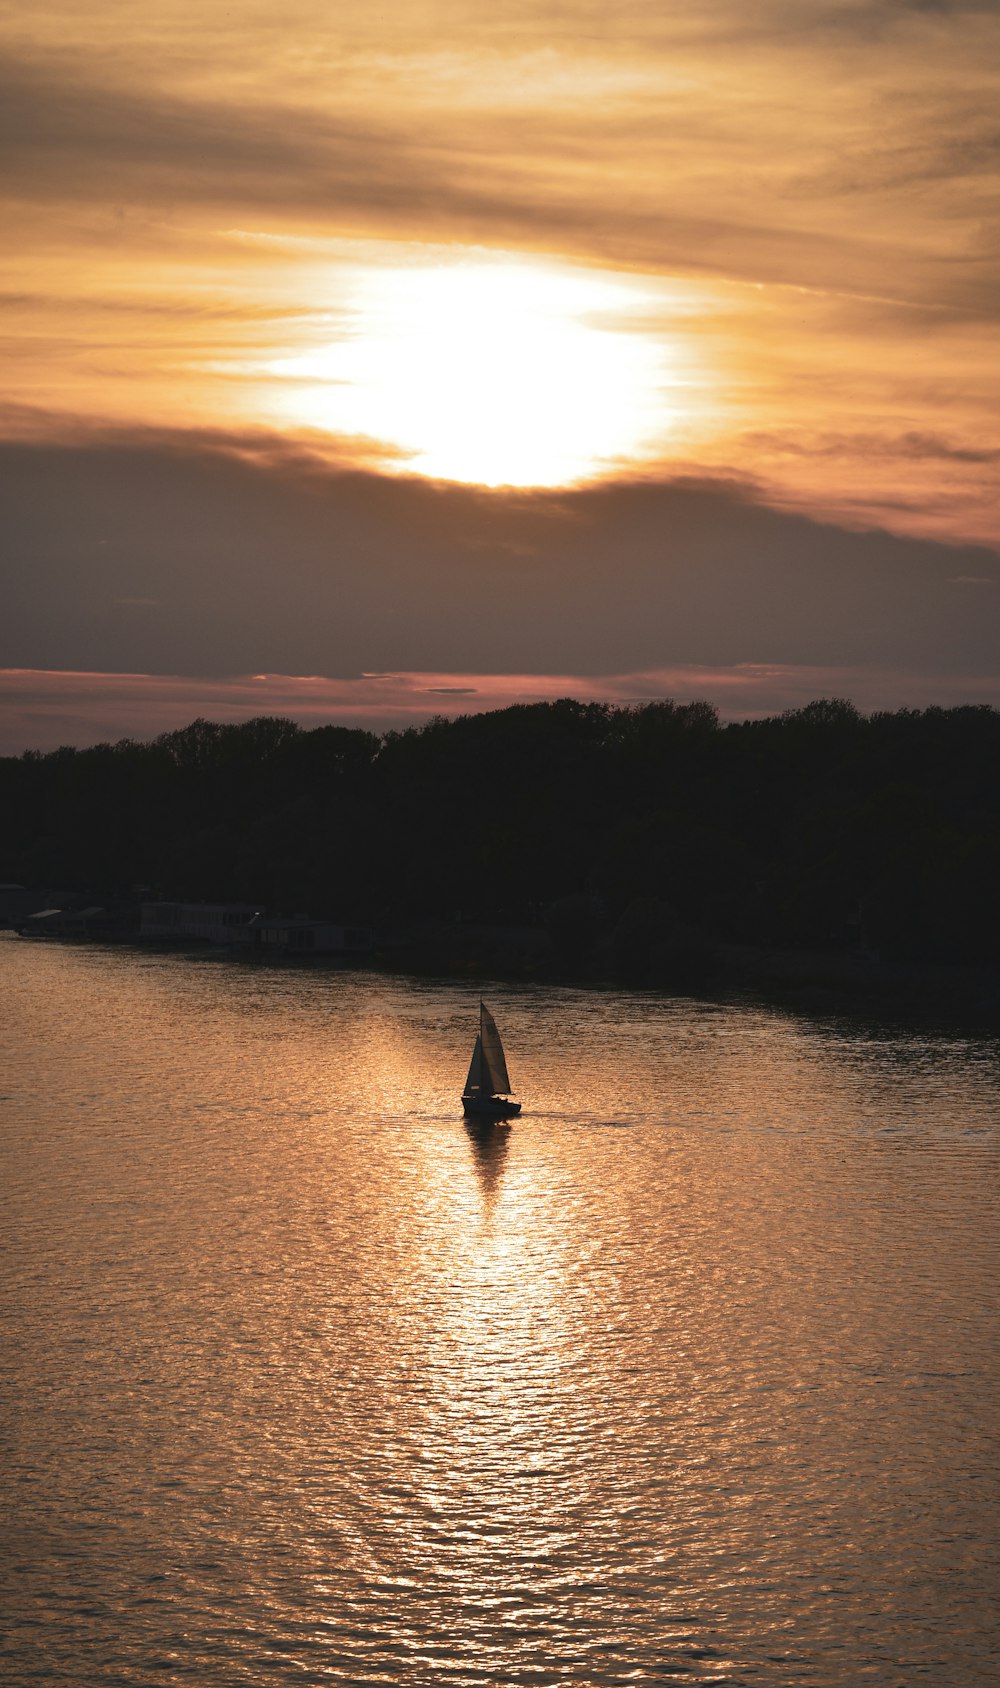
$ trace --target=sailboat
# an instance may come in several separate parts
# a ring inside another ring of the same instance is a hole
[[[462,1099],[465,1114],[490,1119],[503,1119],[520,1113],[521,1103],[508,1099],[511,1087],[501,1038],[493,1017],[480,998],[480,1023]]]

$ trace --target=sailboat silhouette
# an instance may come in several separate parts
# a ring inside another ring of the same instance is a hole
[[[494,1019],[480,998],[480,1022],[462,1100],[466,1115],[487,1119],[503,1119],[520,1113],[521,1103],[510,1100],[509,1094],[511,1089],[502,1042]]]

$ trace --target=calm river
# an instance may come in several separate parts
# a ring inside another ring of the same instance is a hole
[[[964,1688],[1000,1677],[995,1607],[999,1058],[995,1042],[894,1033],[760,1009],[601,991],[489,986],[524,1113],[508,1132],[472,1135],[458,1105],[478,1018],[477,987],[351,972],[263,969],[216,960],[36,944],[0,936],[3,1286],[3,1684],[227,1685],[744,1684]]]

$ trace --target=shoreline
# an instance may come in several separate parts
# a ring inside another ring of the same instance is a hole
[[[560,965],[540,928],[510,930],[505,944],[491,945],[474,930],[464,932],[461,944],[381,948],[371,961],[380,971],[571,986],[699,998],[710,1002],[753,1001],[809,1015],[829,1014],[979,1035],[1000,1036],[1000,970],[940,963],[894,962],[844,952],[726,944],[711,945],[711,966],[689,977],[623,977],[600,963],[575,967]],[[529,931],[536,942],[529,947],[524,941]]]
[[[693,998],[711,1002],[755,1002],[810,1016],[832,1015],[948,1033],[1000,1037],[1000,970],[940,963],[887,961],[877,957],[832,951],[726,944],[708,945],[697,968],[681,967],[672,978],[669,967],[642,976],[617,973],[602,953],[573,966],[557,956],[544,927],[465,926],[424,920],[388,930],[367,954],[266,953],[238,944],[166,943],[127,935],[23,937],[10,927],[6,931],[23,942],[131,949],[284,968],[329,970],[358,969],[414,977],[442,977],[475,982],[521,983]]]

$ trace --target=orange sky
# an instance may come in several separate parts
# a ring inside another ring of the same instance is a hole
[[[771,508],[953,544],[998,545],[1000,239],[997,224],[1000,10],[945,0],[684,0],[678,4],[411,3],[161,4],[153,10],[96,2],[6,7],[0,23],[4,241],[0,259],[4,381],[0,434],[38,448],[149,435],[279,457],[290,439],[331,464],[495,484],[551,487],[625,475],[734,478]],[[41,666],[29,640],[0,654],[8,666]],[[412,670],[436,666],[414,648]]]

